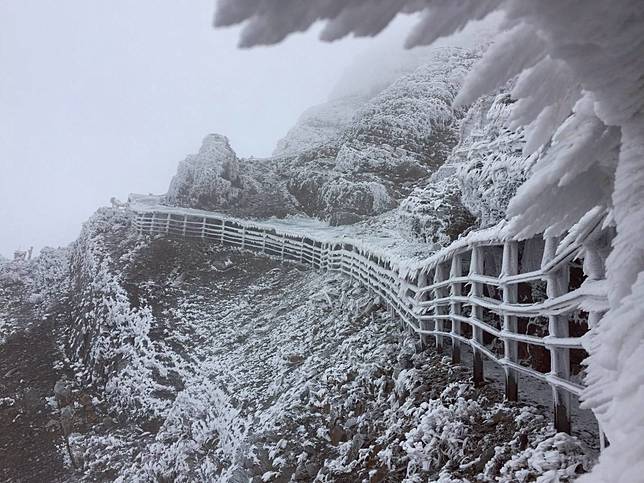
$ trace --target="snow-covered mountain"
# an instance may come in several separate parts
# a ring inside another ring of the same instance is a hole
[[[548,475],[564,481],[591,468],[592,454],[578,438],[554,432],[545,408],[503,402],[501,394],[491,386],[476,388],[468,379],[469,371],[430,349],[422,350],[411,336],[400,331],[377,297],[340,275],[302,270],[294,265],[279,265],[276,260],[199,240],[190,241],[136,234],[129,211],[109,208],[99,210],[86,224],[79,239],[68,252],[68,301],[56,310],[59,329],[50,334],[66,351],[41,355],[55,370],[61,387],[68,387],[70,402],[78,406],[70,421],[69,449],[79,469],[57,467],[57,479],[68,481],[280,481],[454,481],[460,480],[511,482]],[[58,395],[43,410],[46,418],[59,418]],[[44,480],[42,467],[33,478]]]
[[[335,224],[351,223],[395,208],[421,181],[427,178],[443,164],[459,138],[459,124],[466,111],[452,110],[452,103],[468,70],[477,55],[465,49],[447,47],[433,50],[422,65],[403,70],[400,76],[376,88],[370,86],[368,92],[337,98],[306,111],[284,139],[280,141],[272,158],[239,160],[224,141],[222,151],[208,149],[211,137],[207,137],[199,155],[189,158],[181,164],[168,193],[168,203],[183,206],[212,209],[250,216],[282,215],[298,212],[328,220]],[[261,202],[262,211],[253,212],[243,199],[264,197],[281,201],[280,209],[271,213]],[[227,163],[237,167],[233,179],[224,170]],[[222,139],[214,134],[212,139]]]
[[[442,47],[400,62],[380,83],[370,83],[360,91],[346,78],[337,90],[340,94],[325,103],[308,109],[278,144],[273,157],[265,159],[239,159],[224,136],[208,135],[199,153],[182,162],[167,194],[167,203],[174,205],[228,212],[239,216],[264,217],[303,214],[326,220],[333,224],[351,224],[395,209],[398,228],[404,236],[444,246],[473,227],[487,227],[503,219],[510,199],[527,177],[543,149],[527,156],[523,153],[526,142],[523,129],[511,129],[511,83],[492,95],[483,96],[467,108],[454,109],[452,105],[464,78],[478,54],[460,48]]]

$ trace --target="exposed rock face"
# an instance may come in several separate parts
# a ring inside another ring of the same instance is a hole
[[[189,156],[180,163],[177,173],[171,182],[166,198],[167,203],[172,205],[210,210],[231,212],[240,216],[284,216],[289,213],[296,211],[288,193],[283,186],[284,182],[276,178],[275,163],[271,160],[240,160],[230,145],[226,137],[219,134],[209,134],[204,140],[198,154]]]
[[[402,77],[368,102],[356,115],[351,125],[343,132],[340,149],[337,156],[337,168],[347,172],[378,172],[394,184],[416,180],[431,173],[443,163],[458,140],[458,124],[463,112],[453,112],[452,103],[474,56],[460,49],[446,49],[437,53],[431,62]]]
[[[175,205],[182,206],[200,207],[206,209],[227,208],[239,202],[241,191],[241,182],[239,162],[226,137],[218,134],[209,134],[204,140],[199,152],[194,155],[190,155],[183,161],[179,165],[177,173],[171,182],[167,195],[168,202]]]
[[[458,238],[457,237],[475,225],[476,219],[461,202],[461,188],[456,178],[452,176],[440,180],[432,181],[425,187],[415,189],[410,196],[403,201],[399,209],[399,218],[404,232],[415,238],[419,238],[426,242],[436,244],[438,248],[446,245]]]
[[[421,181],[443,164],[458,139],[458,124],[462,113],[453,111],[451,106],[462,79],[475,56],[461,49],[444,49],[434,53],[430,62],[401,77],[369,100],[357,111],[349,125],[339,133],[337,138],[290,161],[296,173],[288,187],[306,212],[327,218],[339,210],[360,215],[372,216],[393,208]],[[352,200],[354,206],[348,206],[345,200]]]

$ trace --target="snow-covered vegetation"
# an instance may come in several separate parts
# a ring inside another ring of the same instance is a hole
[[[591,468],[593,456],[581,441],[564,434],[555,434],[544,409],[503,403],[496,389],[475,389],[467,380],[468,369],[452,365],[438,353],[420,350],[415,340],[404,335],[376,297],[342,276],[313,273],[235,250],[218,247],[206,242],[130,236],[125,229],[130,221],[123,211],[103,210],[88,223],[75,249],[74,264],[88,288],[83,294],[89,319],[76,321],[74,330],[65,335],[76,350],[77,360],[83,360],[86,351],[79,335],[93,327],[91,357],[79,367],[78,381],[106,390],[99,411],[112,417],[71,437],[72,450],[82,465],[82,479],[205,481],[416,481],[464,479],[490,481],[529,481],[539,476],[566,481]],[[93,367],[91,374],[82,372],[81,367]]]
[[[54,249],[49,247],[44,247],[36,258],[29,260],[7,260],[0,264],[0,344],[17,331],[25,328],[24,317],[42,317],[53,307],[65,302],[68,287],[69,275],[69,250],[65,248]],[[25,313],[24,307],[30,307],[29,314]]]

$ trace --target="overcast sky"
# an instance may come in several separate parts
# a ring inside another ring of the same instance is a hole
[[[379,39],[347,39],[331,44],[317,41],[317,29],[293,36],[280,45],[246,50],[237,49],[238,29],[216,30],[212,28],[215,0],[109,0],[0,0],[0,245],[0,254],[9,257],[16,248],[66,245],[78,236],[82,222],[114,195],[124,200],[129,192],[164,193],[179,161],[197,151],[204,136],[214,131],[229,136],[234,149],[242,156],[269,156],[277,140],[285,134],[304,109],[325,100],[354,57],[379,48],[392,56],[391,45],[401,45],[412,21],[409,17],[398,20]]]

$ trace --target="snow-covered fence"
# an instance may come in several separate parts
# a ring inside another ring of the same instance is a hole
[[[505,373],[506,398],[517,401],[519,373],[546,382],[552,389],[556,429],[570,432],[571,395],[578,396],[583,388],[580,375],[572,372],[571,360],[579,368],[578,362],[586,356],[581,337],[607,310],[604,264],[611,236],[602,225],[603,213],[591,213],[565,237],[539,237],[521,241],[504,239],[502,230],[480,231],[458,241],[419,264],[404,265],[358,243],[342,238],[319,239],[259,223],[227,217],[220,214],[175,208],[134,206],[135,225],[141,233],[161,233],[205,239],[258,252],[318,269],[339,271],[362,283],[379,295],[403,326],[419,335],[421,344],[433,343],[440,352],[450,341],[452,360],[460,362],[462,346],[469,346],[473,354],[473,377],[476,384],[484,381],[484,356],[502,367]]]

